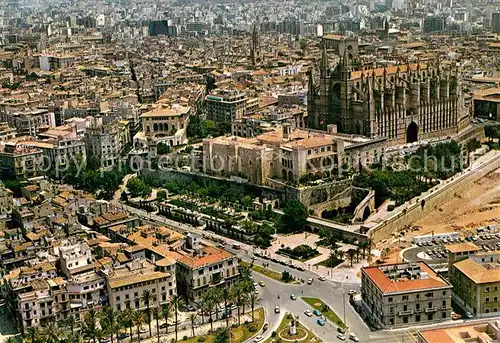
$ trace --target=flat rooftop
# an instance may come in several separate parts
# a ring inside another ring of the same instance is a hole
[[[419,342],[426,343],[464,343],[487,342],[498,342],[500,338],[498,332],[500,332],[500,321],[496,321],[477,323],[469,325],[462,325],[445,328],[431,329],[418,332]]]
[[[384,293],[391,293],[419,291],[436,288],[447,287],[452,287],[424,262],[413,263],[393,264],[369,267],[362,268],[362,272]]]

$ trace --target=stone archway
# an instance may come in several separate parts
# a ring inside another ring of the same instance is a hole
[[[363,221],[364,221],[371,215],[371,211],[369,206],[367,206],[364,208],[363,215]]]
[[[418,140],[418,126],[415,122],[411,122],[407,129],[406,134],[406,142],[409,143],[417,142]]]

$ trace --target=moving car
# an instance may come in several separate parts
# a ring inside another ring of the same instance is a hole
[[[297,299],[295,295],[293,294],[291,294],[290,297],[291,300],[296,300]]]
[[[278,306],[276,306],[274,310],[274,311],[276,314],[280,313],[280,307]]]
[[[349,333],[349,339],[355,342],[359,342],[359,338],[353,333],[351,333],[353,332]]]
[[[465,314],[468,319],[472,319],[474,317],[472,313],[470,312],[466,312],[466,314]]]
[[[307,308],[304,312],[305,315],[309,317],[310,317],[314,314],[308,309]]]
[[[264,281],[260,281],[259,284],[261,287],[265,287],[265,282]]]
[[[308,282],[309,285],[313,283],[313,279],[311,277],[310,279],[309,277]]]
[[[338,333],[337,336],[337,338],[343,341],[347,340],[346,339],[346,336],[344,334],[340,333]]]
[[[320,281],[324,281],[327,279],[323,276],[320,276],[319,279]]]
[[[265,323],[264,323],[263,327],[263,331],[266,331],[269,327],[269,323],[267,322]]]
[[[316,308],[313,312],[313,314],[317,316],[321,316],[321,312],[317,309]]]
[[[254,342],[260,342],[263,338],[263,336],[261,335],[259,335],[255,337]]]
[[[323,326],[327,323],[326,322],[324,319],[320,318],[318,319],[317,320],[317,324],[321,325],[319,326]]]
[[[357,293],[357,291],[353,289],[351,289],[348,291],[348,295],[353,295]]]

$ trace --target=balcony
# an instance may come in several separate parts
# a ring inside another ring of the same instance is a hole
[[[399,311],[398,314],[400,316],[406,316],[411,315],[415,312],[412,310],[408,310],[404,311]]]
[[[437,308],[436,307],[433,307],[429,308],[425,308],[425,313],[427,313],[436,312],[437,310]]]

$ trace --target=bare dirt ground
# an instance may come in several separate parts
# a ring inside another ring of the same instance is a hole
[[[465,192],[457,194],[455,198],[444,204],[439,208],[418,220],[414,225],[422,228],[411,233],[412,236],[419,235],[428,234],[434,231],[434,233],[441,233],[474,229],[481,226],[492,224],[500,225],[500,169],[498,169],[477,182]]]

